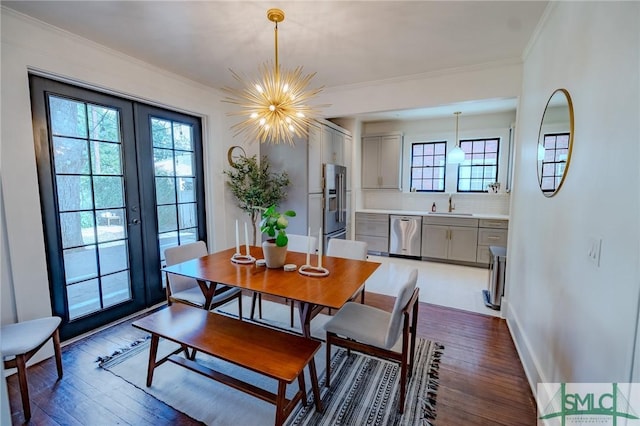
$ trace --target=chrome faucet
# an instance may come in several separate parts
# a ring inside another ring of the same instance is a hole
[[[451,213],[454,209],[455,211],[455,206],[456,205],[452,204],[452,194],[449,194],[448,203],[448,212]]]

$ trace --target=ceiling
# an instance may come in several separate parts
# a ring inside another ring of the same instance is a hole
[[[2,1],[2,5],[159,67],[212,87],[237,86],[228,68],[248,77],[256,76],[259,64],[274,59],[274,25],[266,18],[266,11],[273,7],[281,8],[287,17],[277,28],[280,66],[290,69],[302,64],[305,73],[317,72],[310,86],[338,89],[342,86],[369,84],[391,79],[395,80],[455,68],[519,60],[546,6],[545,1],[260,1]],[[368,119],[420,118],[436,112],[430,110],[392,111],[370,115]],[[504,101],[515,106],[514,100],[491,100],[492,109]],[[446,106],[447,115],[456,106]]]

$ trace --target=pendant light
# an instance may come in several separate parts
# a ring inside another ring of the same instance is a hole
[[[459,129],[459,115],[462,113],[458,111],[453,113],[456,117],[455,143],[455,146],[449,152],[447,158],[447,162],[450,164],[458,164],[462,163],[465,159],[465,152],[460,148],[458,135]]]
[[[259,79],[247,82],[232,70],[230,70],[234,78],[244,87],[242,89],[222,88],[229,95],[222,101],[238,105],[241,109],[227,114],[244,117],[244,120],[230,127],[237,132],[233,135],[245,134],[248,140],[277,144],[283,141],[292,145],[294,136],[308,135],[308,126],[318,112],[313,108],[305,103],[318,94],[323,88],[307,90],[307,86],[316,73],[302,76],[302,67],[298,66],[293,70],[280,69],[278,57],[278,23],[283,21],[285,17],[284,12],[279,9],[268,9],[267,14],[267,19],[275,24],[275,64],[268,62],[262,65],[259,70]]]

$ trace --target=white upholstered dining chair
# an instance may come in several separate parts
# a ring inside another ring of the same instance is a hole
[[[209,310],[224,304],[237,297],[239,306],[239,319],[242,319],[242,290],[239,288],[218,285],[214,296],[210,306],[205,306],[205,298],[197,282],[194,278],[187,277],[175,274],[167,273],[167,287],[166,285],[168,305],[174,302],[184,303]],[[164,252],[167,266],[171,266],[189,260],[208,255],[208,251],[206,245],[202,240],[196,242],[168,248]]]
[[[61,318],[57,316],[52,316],[1,326],[0,331],[0,353],[3,359],[3,365],[4,369],[16,368],[17,372],[25,422],[30,420],[31,414],[27,376],[27,362],[52,338],[58,375],[58,380],[62,378],[63,374],[62,359],[59,334],[59,327],[61,323]]]
[[[327,256],[331,256],[364,261],[367,259],[368,247],[366,242],[354,240],[338,239],[333,238],[329,240],[327,248]],[[365,293],[364,285],[360,293],[360,299],[361,303],[364,303]]]
[[[317,238],[313,236],[309,236],[294,234],[287,234],[288,240],[287,247],[287,251],[306,253],[310,247],[310,254],[316,254],[318,246],[317,243]],[[253,319],[254,318],[256,303],[258,306],[258,310],[259,318],[262,318],[262,308],[261,295],[258,293],[254,293],[252,300],[251,314],[249,318]],[[293,299],[290,301],[290,326],[293,327],[294,323],[295,308]]]
[[[403,283],[399,290],[392,311],[388,312],[371,306],[353,302],[348,302],[325,324],[326,336],[326,379],[325,386],[330,387],[330,367],[331,347],[334,345],[361,352],[374,356],[392,360],[400,363],[401,372],[400,379],[400,398],[398,412],[403,413],[406,394],[407,377],[412,375],[415,349],[416,330],[418,315],[418,300],[419,290],[416,286],[417,278],[417,269],[406,269],[402,277]]]

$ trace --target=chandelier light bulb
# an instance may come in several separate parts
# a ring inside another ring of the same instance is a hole
[[[259,93],[263,93],[263,91],[262,87],[258,84],[256,84],[255,87],[258,92]]]
[[[249,116],[254,119],[258,117],[258,114],[255,112],[254,112]]]
[[[266,121],[266,119],[265,118],[261,118],[259,121],[260,125],[263,126],[265,125]]]

